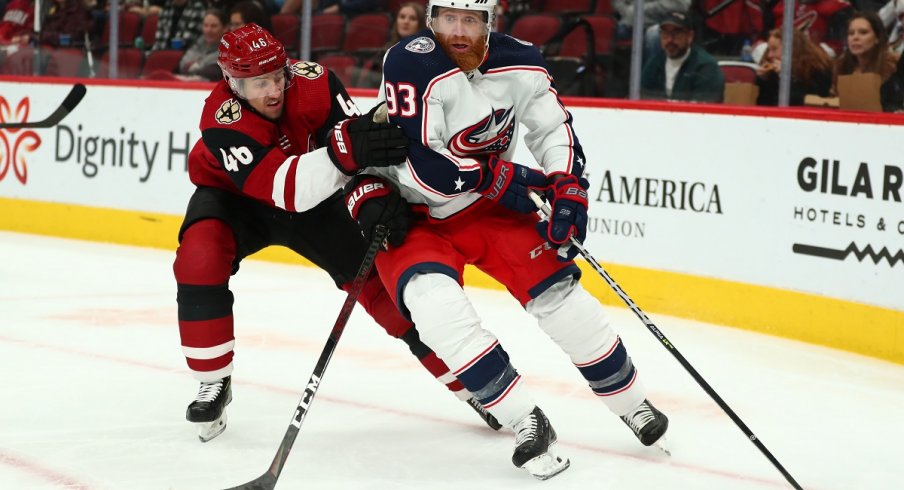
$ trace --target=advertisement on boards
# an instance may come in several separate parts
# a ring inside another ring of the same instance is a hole
[[[89,86],[84,98],[76,109],[54,128],[9,130],[0,131],[0,194],[4,197],[120,209],[177,214],[183,213],[192,189],[187,173],[187,156],[192,146],[200,137],[198,118],[208,90],[169,89],[152,89],[122,86]],[[9,122],[40,119],[53,112],[69,91],[70,85],[3,83],[0,95],[0,118]]]
[[[904,298],[896,285],[904,284],[904,177],[904,158],[894,145],[901,126],[690,113],[573,108],[576,130],[587,155],[591,202],[587,244],[600,260],[819,294],[904,311]]]
[[[587,157],[590,205],[587,248],[601,261],[815,294],[903,311],[904,301],[899,285],[904,284],[904,158],[897,147],[902,126],[686,112],[570,106],[578,139]],[[193,188],[186,171],[187,154],[199,137],[198,118],[209,89],[165,88],[91,85],[81,105],[54,129],[0,131],[0,197],[181,215]],[[0,82],[0,115],[5,121],[39,119],[53,111],[68,91],[70,85]],[[536,161],[521,141],[514,160],[524,165]],[[375,99],[356,97],[359,108],[367,111]]]

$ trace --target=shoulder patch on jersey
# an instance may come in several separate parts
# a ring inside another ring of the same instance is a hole
[[[241,106],[236,99],[230,98],[223,102],[215,114],[216,121],[226,125],[231,124],[241,119]]]
[[[324,72],[324,67],[312,61],[300,61],[293,64],[290,69],[294,75],[303,77],[311,80],[319,78]]]
[[[517,42],[527,46],[533,46],[533,43],[508,35],[505,36],[509,37]]]
[[[418,37],[408,43],[405,47],[406,50],[417,53],[427,53],[432,52],[435,48],[435,42],[431,38],[427,37]]]

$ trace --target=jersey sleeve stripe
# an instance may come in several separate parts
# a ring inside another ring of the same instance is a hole
[[[287,171],[285,198],[287,211],[296,212],[296,208],[295,204],[296,200],[296,178],[295,178],[299,161],[298,157],[290,157],[287,162],[291,160],[288,173]]]
[[[563,113],[565,119],[563,125],[569,142],[568,151],[568,157],[566,169],[567,173],[574,173],[573,163],[575,158],[574,149],[574,136],[571,122],[572,118],[560,100],[556,91],[550,86],[549,90],[555,96],[559,106]]]
[[[288,177],[289,171],[293,163],[297,158],[297,156],[291,156],[284,161],[275,172],[272,189],[272,198],[274,205],[282,209],[286,210],[286,181]]]

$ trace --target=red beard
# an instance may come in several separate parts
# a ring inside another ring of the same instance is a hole
[[[456,64],[463,72],[469,72],[479,67],[483,60],[485,53],[485,43],[486,39],[482,37],[479,39],[464,38],[459,36],[451,36],[437,33],[436,36],[443,49],[446,53]],[[454,51],[448,48],[457,41],[462,41],[471,45],[466,52],[460,52]]]

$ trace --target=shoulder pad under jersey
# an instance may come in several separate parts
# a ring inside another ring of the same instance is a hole
[[[384,64],[384,76],[387,81],[404,81],[423,88],[433,79],[441,74],[457,69],[455,63],[448,57],[429,30],[422,30],[417,34],[404,38],[387,52]]]
[[[488,59],[481,66],[481,71],[510,66],[535,66],[546,69],[547,65],[541,52],[537,47],[530,43],[504,34],[496,33],[491,33]]]

